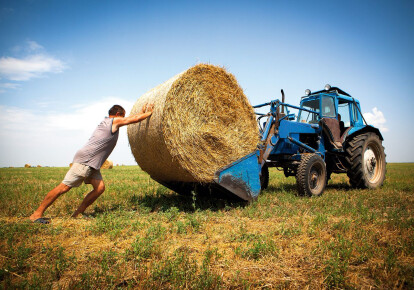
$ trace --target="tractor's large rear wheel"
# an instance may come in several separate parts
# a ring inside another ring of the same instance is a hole
[[[323,192],[326,186],[326,174],[327,176],[326,166],[324,160],[317,154],[303,154],[301,161],[298,167],[296,175],[297,187],[299,195],[316,196],[320,196]]]
[[[367,133],[356,136],[346,144],[346,152],[347,174],[349,178],[351,186],[357,188],[371,188],[371,189],[379,187],[383,184],[385,178],[386,168],[386,162],[384,149],[378,135],[374,133]]]

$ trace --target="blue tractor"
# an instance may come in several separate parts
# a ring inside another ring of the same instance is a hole
[[[261,139],[258,150],[217,171],[213,187],[232,193],[245,200],[255,200],[259,193],[268,186],[269,178],[269,167],[275,167],[283,169],[285,176],[295,176],[299,195],[318,196],[322,194],[332,173],[344,173],[348,175],[351,186],[357,188],[376,188],[381,186],[385,180],[386,164],[384,149],[382,145],[383,137],[378,129],[367,124],[361,112],[360,103],[346,92],[336,87],[326,85],[323,90],[312,92],[306,89],[306,94],[301,100],[299,107],[284,103],[284,94],[282,89],[282,101],[276,100],[255,106],[254,108],[270,107],[268,113],[264,114],[257,113]],[[289,111],[293,109],[298,110],[296,115]]]

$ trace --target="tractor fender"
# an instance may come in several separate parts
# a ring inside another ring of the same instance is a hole
[[[346,140],[347,141],[353,138],[354,136],[359,135],[370,132],[377,134],[382,141],[384,140],[382,135],[378,129],[370,125],[365,125],[367,126],[359,127],[354,127],[349,130]]]

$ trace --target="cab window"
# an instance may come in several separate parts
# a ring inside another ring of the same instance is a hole
[[[354,123],[358,123],[359,121],[359,115],[358,110],[355,104],[352,105],[353,111],[353,115]]]
[[[335,118],[336,116],[334,99],[332,97],[326,96],[322,96],[321,102],[322,110],[322,117],[331,117]]]
[[[317,114],[301,110],[300,112],[298,121],[304,123],[310,123],[310,124],[314,123],[318,123],[319,119],[319,115]],[[319,99],[315,99],[311,100],[303,101],[301,107],[310,110],[314,111],[319,112]]]
[[[338,116],[338,120],[343,122],[344,126],[345,127],[349,127],[351,126],[350,121],[350,106],[351,104],[347,102],[343,102],[345,103],[339,103],[338,106],[338,114],[341,116]]]

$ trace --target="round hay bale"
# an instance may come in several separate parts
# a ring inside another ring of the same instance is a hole
[[[39,168],[43,167],[41,165],[37,165],[38,169]]]
[[[25,164],[24,167],[26,168],[30,168],[32,166],[29,164]]]
[[[101,169],[112,169],[113,167],[113,161],[107,159],[103,164],[101,167]]]
[[[130,115],[138,114],[145,103],[154,104],[153,116],[139,123],[128,125],[128,137],[132,152],[139,166],[157,181],[210,182],[214,179],[214,173],[220,168],[252,152],[256,149],[259,138],[258,129],[253,109],[234,76],[221,67],[204,64],[199,64],[177,75],[149,91],[140,97],[135,104]]]

